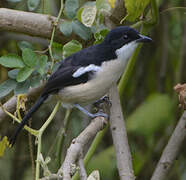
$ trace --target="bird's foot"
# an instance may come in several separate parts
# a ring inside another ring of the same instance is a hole
[[[85,114],[92,118],[95,118],[100,116],[103,117],[108,118],[108,115],[106,113],[100,112],[95,113],[91,113],[83,107],[78,104],[74,104],[74,108],[75,107]]]
[[[92,114],[92,118],[101,117],[105,117],[107,120],[109,116],[105,113],[101,112],[97,112],[97,113]]]
[[[97,108],[101,107],[100,106],[100,104],[104,104],[105,103],[109,105],[110,108],[112,105],[111,101],[109,100],[109,96],[106,95],[104,96],[98,100],[93,103],[93,105]]]

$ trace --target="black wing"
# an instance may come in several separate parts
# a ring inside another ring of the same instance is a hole
[[[86,83],[92,76],[94,72],[95,71],[90,71],[85,73],[78,77],[73,77],[73,73],[77,71],[79,68],[87,66],[91,64],[93,64],[99,66],[103,63],[101,62],[108,60],[116,58],[116,57],[115,53],[111,51],[110,47],[103,46],[101,44],[97,45],[91,46],[76,53],[61,61],[59,66],[56,72],[53,73],[46,84],[44,89],[42,95],[46,95],[54,93],[56,93],[61,89],[67,86],[80,84],[81,83]]]
[[[73,75],[74,72],[82,66],[74,66],[68,65],[70,66],[60,66],[55,73],[53,73],[50,77],[43,90],[42,95],[53,94],[51,93],[56,93],[61,89],[67,86],[81,84],[79,83],[84,83],[88,81],[89,77],[89,73],[86,73],[80,76],[81,77],[74,78]]]

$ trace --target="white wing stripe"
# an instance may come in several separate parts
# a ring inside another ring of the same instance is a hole
[[[101,67],[94,65],[95,64],[90,64],[90,65],[86,67],[82,67],[78,69],[78,70],[74,72],[72,76],[75,78],[76,78],[88,72],[94,71],[95,72],[99,71],[100,69],[101,71]]]

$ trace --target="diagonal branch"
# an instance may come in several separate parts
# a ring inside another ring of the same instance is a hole
[[[174,161],[178,155],[185,138],[186,138],[186,112],[185,110],[177,125],[167,145],[164,150],[162,155],[155,170],[151,179],[152,180],[162,180],[166,179],[168,173]]]
[[[99,131],[103,129],[107,123],[107,121],[102,117],[98,117],[93,120],[92,121],[89,125],[78,137],[73,140],[69,148],[68,149],[67,154],[65,158],[64,162],[62,166],[58,171],[59,178],[61,174],[65,180],[69,180],[71,179],[72,171],[72,165],[75,164],[76,161],[79,157],[83,151],[86,144],[90,142],[96,135]]]

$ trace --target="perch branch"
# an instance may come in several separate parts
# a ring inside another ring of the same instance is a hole
[[[83,180],[87,180],[87,174],[85,169],[83,160],[82,156],[82,154],[79,158],[78,162],[79,168],[80,179]]]
[[[112,135],[114,145],[116,153],[117,165],[119,173],[120,179],[123,180],[134,180],[135,178],[133,171],[132,164],[132,160],[129,147],[125,125],[123,116],[121,108],[120,100],[117,87],[115,83],[111,88],[109,94],[110,99],[112,103],[112,105],[110,109],[110,128]]]
[[[166,177],[174,161],[178,155],[182,145],[186,136],[186,112],[185,110],[177,125],[167,145],[164,150],[162,155],[159,161],[151,179],[152,180],[162,180],[166,179]]]
[[[69,180],[71,179],[72,171],[72,165],[75,164],[76,161],[80,155],[83,150],[85,146],[92,138],[96,136],[97,133],[105,127],[105,124],[107,124],[107,121],[102,117],[98,117],[93,120],[92,121],[89,125],[78,137],[73,140],[70,146],[67,151],[67,154],[63,164],[59,170],[58,171],[59,178],[62,175],[64,180]]]

